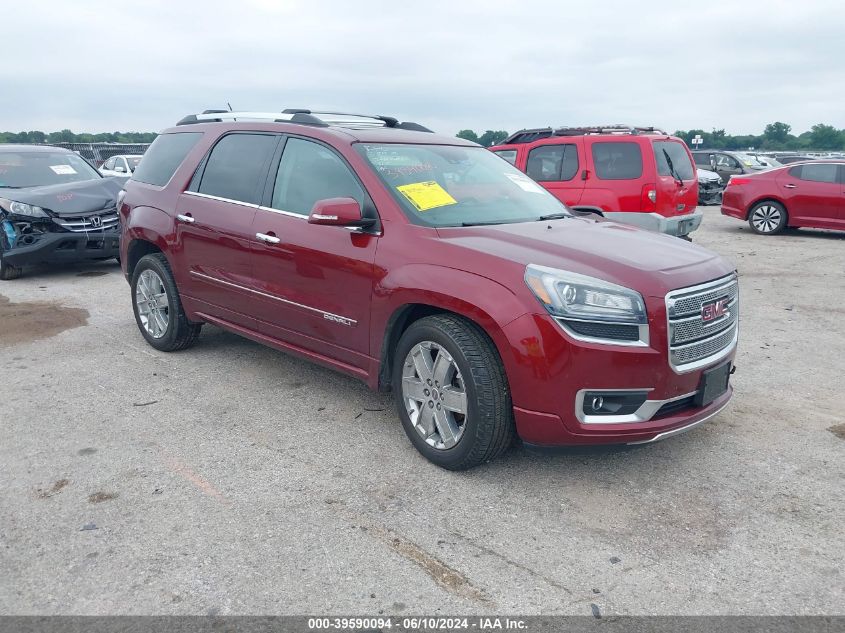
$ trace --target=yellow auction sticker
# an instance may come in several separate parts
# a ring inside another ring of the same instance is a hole
[[[457,204],[457,202],[440,184],[435,181],[421,182],[398,186],[395,188],[411,202],[418,211],[426,211],[438,207]]]

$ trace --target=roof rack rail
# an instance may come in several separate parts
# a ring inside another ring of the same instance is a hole
[[[627,124],[612,124],[614,125],[590,126],[566,126],[555,128],[550,127],[527,129],[516,132],[503,141],[503,144],[526,143],[553,136],[576,136],[602,134],[658,134],[663,135],[667,133],[659,128],[651,126],[647,127],[626,125]]]
[[[300,124],[322,127],[334,126],[357,129],[385,127],[399,129],[432,133],[432,130],[413,122],[400,122],[397,118],[380,115],[368,115],[328,111],[314,111],[306,109],[289,108],[279,112],[236,112],[225,110],[206,110],[202,113],[188,115],[179,120],[176,125],[184,125],[211,122],[221,122],[225,120],[259,120]]]

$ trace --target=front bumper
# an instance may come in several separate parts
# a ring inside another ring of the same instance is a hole
[[[35,242],[30,244],[18,242],[15,247],[2,253],[2,257],[7,263],[17,267],[34,264],[71,262],[85,260],[119,257],[120,231],[115,230],[91,231],[86,233],[64,232],[49,232],[41,234]]]
[[[720,180],[714,181],[699,181],[698,205],[716,205],[721,204],[725,184]]]
[[[604,218],[618,222],[632,225],[649,230],[675,236],[687,235],[698,229],[702,221],[703,213],[697,210],[691,213],[677,216],[666,217],[657,213],[623,212],[604,212]]]

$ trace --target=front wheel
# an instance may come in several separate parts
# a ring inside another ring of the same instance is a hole
[[[753,206],[749,212],[748,219],[749,224],[752,230],[758,234],[771,235],[777,234],[785,228],[787,220],[787,214],[785,208],[779,203],[771,201],[764,201]]]
[[[407,436],[418,451],[433,463],[449,470],[465,470],[494,459],[510,446],[514,437],[513,411],[506,375],[497,351],[491,340],[478,326],[460,317],[449,315],[435,315],[415,321],[402,336],[395,352],[392,381],[398,412]]]
[[[2,254],[0,254],[0,279],[5,281],[19,278],[22,274],[22,268],[14,266],[8,263],[2,258]]]
[[[194,343],[200,332],[202,324],[190,322],[185,314],[169,264],[164,255],[160,253],[154,253],[141,258],[134,270],[131,282],[131,289],[134,313],[139,330],[145,339],[152,347],[167,352],[185,349]]]

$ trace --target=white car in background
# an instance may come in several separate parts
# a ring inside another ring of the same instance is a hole
[[[121,176],[130,177],[142,159],[142,155],[118,155],[112,157],[105,161],[99,171],[104,176]]]

